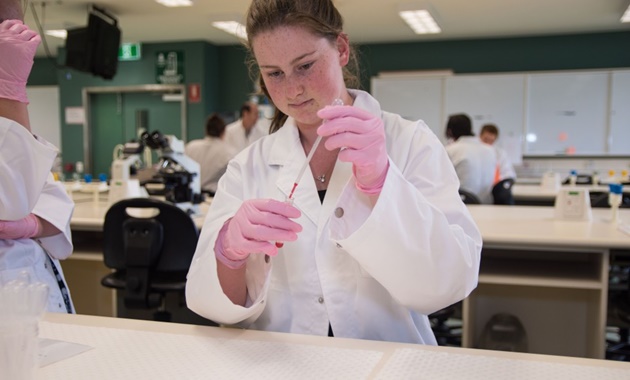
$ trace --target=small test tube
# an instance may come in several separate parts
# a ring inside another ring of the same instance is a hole
[[[293,195],[297,186],[303,175],[313,156],[321,141],[322,136],[318,136],[315,141],[302,167],[298,173],[298,175],[289,194],[285,200],[286,203],[293,204]],[[342,106],[345,104],[341,98],[335,98],[331,105],[334,106]],[[282,248],[284,244],[283,242],[276,242],[275,244],[277,248]],[[266,256],[265,258],[267,262],[268,261]]]

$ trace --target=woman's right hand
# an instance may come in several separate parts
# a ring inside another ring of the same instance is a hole
[[[277,255],[278,251],[274,241],[296,241],[298,232],[302,230],[302,226],[291,220],[301,216],[301,212],[291,204],[271,199],[252,199],[244,201],[233,217],[225,223],[219,234],[215,247],[215,254],[218,260],[232,269],[242,268],[251,253],[261,253],[271,256]]]

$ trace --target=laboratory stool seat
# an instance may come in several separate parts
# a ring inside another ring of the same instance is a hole
[[[165,309],[165,297],[167,293],[174,292],[184,295],[186,283],[186,276],[196,248],[199,232],[192,219],[185,211],[170,203],[148,198],[133,198],[119,201],[111,206],[106,214],[103,229],[103,249],[105,266],[114,270],[100,280],[103,286],[121,291],[125,307],[131,309],[140,309],[155,310],[153,316],[154,320],[171,321],[171,313]]]
[[[514,196],[513,198],[512,188],[514,184],[514,179],[510,178],[506,178],[496,183],[492,189],[493,201],[495,205],[514,205],[515,203]]]
[[[459,188],[459,193],[460,197],[464,204],[481,204],[481,201],[478,196],[473,193],[466,190]]]

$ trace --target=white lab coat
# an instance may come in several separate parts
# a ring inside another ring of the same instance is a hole
[[[493,204],[492,188],[494,184],[495,174],[497,167],[497,157],[494,149],[490,146],[481,141],[478,137],[472,136],[461,136],[454,142],[446,146],[447,153],[452,162],[460,182],[460,187],[478,196],[482,203],[487,204]]]
[[[244,129],[241,118],[226,126],[224,139],[234,152],[235,155],[262,137],[268,135],[270,123],[266,118],[259,118],[247,136]]]
[[[498,146],[493,146],[496,154],[499,168],[499,180],[503,180],[509,178],[516,179],[516,173],[512,163],[506,151]]]
[[[190,141],[185,148],[185,154],[195,161],[200,164],[200,181],[201,189],[209,191],[216,192],[218,180],[225,173],[228,162],[235,154],[225,142],[221,138],[207,136],[201,139]]]
[[[62,294],[47,257],[46,251],[50,254],[59,272],[62,281],[65,281],[59,259],[65,259],[71,254],[73,249],[69,224],[74,207],[74,203],[67,195],[62,185],[54,181],[50,170],[57,152],[55,147],[41,139],[36,139],[23,127],[8,119],[0,117],[0,182],[1,188],[0,220],[18,220],[32,213],[49,222],[62,232],[54,236],[36,239],[0,240],[0,284],[16,279],[21,272],[29,273],[31,280],[46,283],[49,287],[48,312],[66,312]]]
[[[287,242],[267,265],[262,254],[251,254],[247,262],[247,281],[249,301],[247,307],[236,306],[224,295],[217,277],[214,246],[217,235],[224,222],[234,215],[244,199],[259,198],[285,199],[305,159],[297,128],[292,118],[277,132],[260,140],[231,161],[208,212],[189,274],[186,292],[188,306],[197,313],[222,324],[236,324],[255,329],[327,336],[329,321],[335,336],[342,337],[430,344],[436,343],[426,315],[463,299],[476,287],[482,242],[480,234],[458,193],[458,182],[452,166],[440,142],[423,121],[411,122],[382,111],[377,101],[364,91],[352,91],[354,105],[382,117],[385,125],[390,166],[380,197],[372,210],[365,195],[355,188],[351,164],[337,161],[322,205],[319,200],[312,174],[308,168],[294,195],[294,205],[303,212],[297,221],[303,228],[296,242]]]

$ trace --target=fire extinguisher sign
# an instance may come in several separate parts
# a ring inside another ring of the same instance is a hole
[[[191,103],[199,103],[201,99],[201,91],[200,84],[198,83],[192,83],[188,85],[188,102]]]

